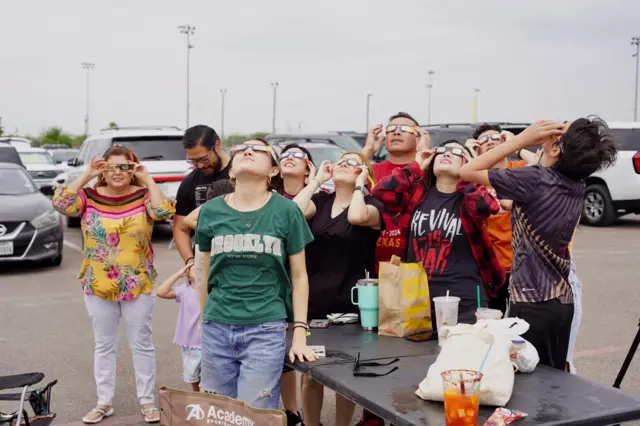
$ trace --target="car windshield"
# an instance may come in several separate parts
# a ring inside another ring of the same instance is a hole
[[[28,175],[23,169],[0,169],[0,181],[2,184],[0,187],[0,195],[24,195],[33,193],[37,191],[37,189]]]
[[[113,143],[122,145],[130,149],[139,157],[141,161],[178,161],[187,159],[182,143],[182,136],[155,136],[153,137],[119,138],[113,138]]]
[[[50,153],[56,162],[64,163],[65,162],[72,158],[76,157],[78,152],[77,150],[73,150],[57,149],[59,150],[54,150]]]
[[[55,160],[51,156],[48,152],[20,152],[19,154],[22,161],[25,165],[30,164],[56,164]]]

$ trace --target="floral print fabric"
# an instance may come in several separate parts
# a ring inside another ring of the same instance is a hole
[[[171,218],[175,212],[174,203],[167,200],[158,207],[152,207],[148,190],[144,188],[124,197],[109,197],[101,195],[93,188],[84,188],[78,193],[70,191],[62,184],[55,192],[52,205],[63,214],[73,217],[81,217],[81,225],[84,238],[84,258],[79,276],[85,294],[115,301],[136,299],[140,294],[146,294],[152,291],[157,273],[153,265],[153,249],[151,243],[153,221],[163,221]]]

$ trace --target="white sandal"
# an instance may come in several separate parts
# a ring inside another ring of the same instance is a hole
[[[147,408],[142,408],[141,410],[141,414],[143,415],[145,423],[158,423],[160,420],[160,414],[159,410],[155,407],[149,407]]]
[[[112,416],[114,413],[114,409],[111,407],[106,411],[98,407],[94,407],[88,414],[83,417],[82,421],[86,424],[96,424],[102,421],[104,418]],[[94,413],[98,413],[100,416],[94,419],[90,418]]]

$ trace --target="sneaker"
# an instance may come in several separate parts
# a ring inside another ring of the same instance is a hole
[[[384,420],[381,418],[365,409],[363,412],[362,418],[360,420],[357,424],[357,426],[385,426]]]
[[[287,421],[287,426],[304,426],[304,424],[302,420],[302,418],[299,412],[294,413],[294,412],[286,410],[285,413],[286,413]]]

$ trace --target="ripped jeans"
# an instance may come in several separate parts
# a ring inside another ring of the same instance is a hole
[[[202,352],[201,371],[201,389],[243,401],[255,408],[268,409],[278,409],[280,393],[280,380],[284,363],[286,347],[286,321],[281,320],[248,326],[231,325],[210,321],[203,321],[201,347]]]

